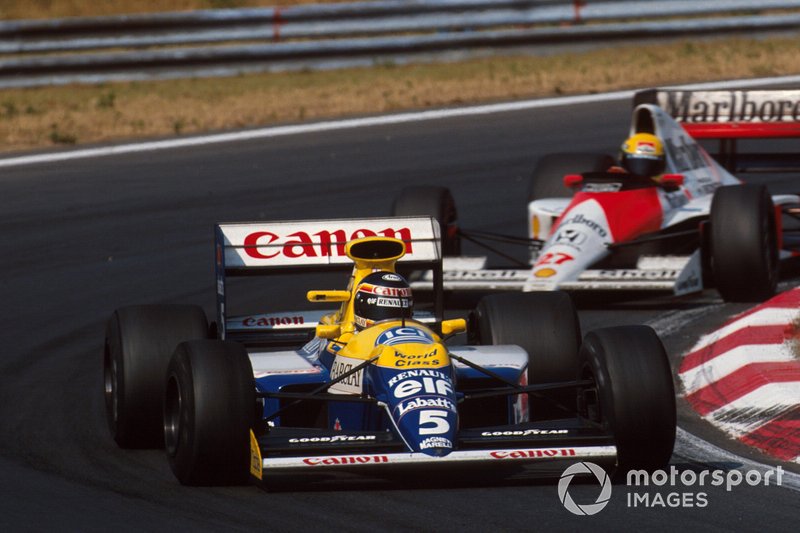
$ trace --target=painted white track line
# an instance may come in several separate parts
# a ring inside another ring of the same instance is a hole
[[[704,418],[712,419],[714,424],[722,430],[736,438],[746,435],[785,412],[800,404],[800,382],[787,382],[783,383],[767,383],[747,394],[723,405],[711,412]]]
[[[762,363],[773,363],[790,362],[796,360],[793,348],[787,344],[764,344],[760,345],[743,345],[732,349],[714,358],[713,365],[707,364],[700,365],[689,370],[679,373],[683,381],[686,394],[690,394],[719,381],[723,378],[749,364]]]
[[[701,338],[691,351],[692,353],[697,352],[710,346],[718,342],[724,338],[747,327],[753,327],[791,324],[798,316],[798,310],[794,308],[781,308],[775,307],[761,309],[753,313],[723,327]]]
[[[375,126],[416,122],[545,108],[623,100],[632,98],[635,89],[601,94],[561,97],[426,111],[403,113],[398,114],[273,127],[201,136],[135,143],[59,152],[34,154],[0,159],[0,167],[10,167],[153,151],[246,141],[276,137]],[[800,75],[746,80],[731,80],[681,86],[681,88],[698,90],[712,88],[724,89],[739,88],[743,89],[767,85],[800,83]]]

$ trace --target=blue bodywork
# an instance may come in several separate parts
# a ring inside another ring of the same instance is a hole
[[[433,456],[445,456],[454,449],[459,426],[458,404],[463,395],[458,389],[459,381],[492,380],[488,376],[473,368],[451,364],[435,368],[390,368],[369,364],[364,369],[361,386],[364,397],[374,398],[376,402],[361,402],[326,400],[324,421],[317,421],[319,429],[351,431],[389,431],[405,444],[409,452],[419,452]],[[256,378],[256,387],[259,392],[276,393],[301,390],[308,392],[331,381],[331,370],[335,355],[342,345],[316,338],[294,353],[305,359],[317,369],[317,373],[278,373]],[[502,378],[514,383],[524,379],[525,368],[501,367],[492,370]],[[264,401],[263,415],[267,419],[282,406],[282,400],[266,397]],[[515,422],[514,404],[518,396],[511,395],[508,399],[507,425]],[[270,421],[275,427],[291,427],[292,423],[279,416]],[[433,338],[424,335],[416,339],[417,343],[434,344]],[[392,331],[378,339],[381,344],[392,343]],[[427,328],[422,327],[416,331],[423,333]],[[403,346],[398,341],[393,346]]]

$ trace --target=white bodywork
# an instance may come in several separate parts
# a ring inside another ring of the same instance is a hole
[[[666,158],[666,173],[683,176],[682,186],[671,190],[661,186],[648,189],[649,199],[644,203],[646,212],[634,212],[630,229],[614,207],[603,206],[595,199],[607,194],[609,199],[621,194],[622,184],[586,182],[581,192],[586,193],[572,198],[550,198],[533,200],[528,207],[529,238],[545,243],[532,253],[530,269],[490,269],[460,260],[460,264],[444,263],[445,288],[451,290],[630,290],[656,290],[681,295],[699,291],[703,288],[701,257],[699,249],[685,256],[642,256],[634,268],[597,269],[593,267],[611,254],[610,245],[633,240],[641,236],[697,219],[698,224],[709,216],[714,192],[720,186],[742,183],[716,162],[672,116],[655,104],[641,104],[634,111],[629,134],[653,133],[663,141]],[[793,194],[773,197],[775,205],[796,204],[800,199]],[[432,286],[430,273],[426,273],[412,285],[417,288],[428,288]],[[652,219],[645,232],[633,228],[639,217]],[[628,238],[617,239],[615,234],[628,234]],[[625,174],[620,174],[620,181],[625,180]]]
[[[702,272],[698,252],[686,257],[667,257],[662,261],[649,257],[644,266],[640,260],[636,269],[588,270],[591,266],[611,254],[608,245],[615,243],[614,232],[607,218],[605,210],[594,200],[590,199],[579,203],[567,202],[560,212],[554,212],[552,200],[532,201],[529,206],[530,238],[546,238],[546,242],[537,257],[530,275],[524,286],[524,290],[582,289],[599,290],[605,289],[628,290],[667,290],[679,295],[702,290]],[[642,127],[662,140],[665,149],[667,174],[681,174],[684,179],[683,186],[672,191],[656,187],[661,230],[690,219],[709,216],[713,192],[718,186],[741,183],[725,170],[670,116],[660,108],[651,104],[643,104],[634,111],[630,135],[642,132]],[[618,194],[610,190],[599,194]],[[568,257],[568,261],[559,262]]]

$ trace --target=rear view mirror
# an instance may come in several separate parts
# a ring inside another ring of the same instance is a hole
[[[570,189],[574,189],[582,185],[583,180],[583,176],[580,174],[569,174],[564,176],[564,185]]]
[[[341,334],[341,329],[340,325],[326,324],[318,324],[316,327],[315,333],[317,337],[325,339],[333,339],[338,338]]]
[[[679,189],[684,183],[684,175],[680,174],[664,174],[659,181],[661,187],[668,191],[674,191]]]
[[[349,291],[341,290],[312,290],[307,292],[307,299],[311,302],[344,302],[349,301],[351,295]]]
[[[450,319],[442,322],[441,326],[441,330],[443,335],[447,335],[465,332],[467,329],[467,323],[465,319]]]

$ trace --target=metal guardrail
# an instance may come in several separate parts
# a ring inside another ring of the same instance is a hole
[[[369,63],[377,58],[420,53],[540,44],[552,44],[718,32],[796,29],[800,26],[800,13],[752,14],[754,10],[799,9],[800,0],[760,1],[756,8],[751,0],[641,0],[637,1],[589,0],[382,0],[371,2],[307,5],[278,8],[230,9],[161,14],[51,20],[0,21],[0,67],[0,87],[17,87],[77,82],[89,83],[113,80],[223,75],[286,68],[326,68]]]

